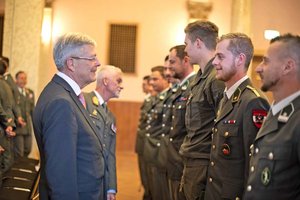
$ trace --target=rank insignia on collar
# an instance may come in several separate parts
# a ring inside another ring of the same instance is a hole
[[[97,111],[94,109],[92,114],[96,116],[97,115]]]
[[[261,181],[263,185],[267,186],[269,183],[271,179],[271,172],[269,168],[267,167],[265,167],[262,172],[261,175]]]
[[[222,146],[222,151],[223,155],[227,156],[230,155],[231,151],[230,150],[230,146],[228,144],[224,143]]]
[[[93,104],[96,106],[100,105],[99,104],[98,98],[95,96],[93,96],[92,99]]]
[[[278,121],[284,123],[286,123],[292,114],[293,114],[294,110],[294,106],[292,103],[290,104],[280,111],[280,113],[278,117]]]
[[[261,128],[263,122],[267,115],[267,111],[263,110],[253,110],[252,113],[252,117],[254,124],[257,128]]]

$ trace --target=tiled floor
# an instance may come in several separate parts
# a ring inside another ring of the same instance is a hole
[[[139,176],[137,160],[136,154],[132,152],[117,152],[116,158],[117,160],[117,169],[118,187],[117,200],[142,200],[143,189],[142,189],[140,180]]]

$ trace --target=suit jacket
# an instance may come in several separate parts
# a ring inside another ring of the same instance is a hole
[[[98,200],[103,198],[102,184],[104,175],[104,159],[101,139],[97,133],[97,129],[93,123],[89,115],[68,83],[60,77],[55,75],[42,92],[39,98],[33,114],[33,119],[34,131],[39,149],[41,160],[41,176],[39,185],[40,195],[41,199],[55,199],[64,200],[93,199]]]
[[[210,162],[208,173],[208,181],[205,194],[206,199],[241,199],[243,194],[245,185],[248,177],[249,153],[250,153],[249,148],[253,143],[257,133],[269,109],[269,105],[267,101],[260,92],[253,88],[249,79],[247,79],[239,85],[230,99],[223,105],[224,97],[219,109],[215,124],[213,128],[212,143]]]
[[[98,136],[102,139],[103,143],[103,148],[106,160],[106,167],[104,185],[105,192],[111,189],[117,191],[116,165],[116,159],[115,155],[116,145],[116,129],[115,118],[110,110],[105,111],[105,109],[100,105],[97,97],[94,92],[90,92],[85,94],[86,103],[87,105],[87,109],[93,121],[96,125],[98,130],[97,132]]]
[[[33,110],[34,104],[34,96],[32,90],[31,92],[26,88],[24,88],[24,94],[21,93],[18,87],[18,93],[19,93],[17,102],[20,109],[22,118],[23,118],[26,123],[27,124],[23,127],[22,127],[19,125],[17,125],[16,134],[19,135],[29,135],[32,133],[31,122],[31,114]]]
[[[252,199],[259,200],[267,199],[282,200],[289,200],[300,199],[300,173],[300,145],[299,141],[300,135],[300,125],[299,121],[300,117],[300,96],[299,96],[293,100],[293,101],[274,116],[270,111],[262,127],[255,138],[254,144],[251,148],[251,155],[249,177],[248,182],[246,186],[245,197],[244,199],[248,200]]]
[[[17,118],[21,116],[21,112],[19,107],[18,104],[19,94],[17,86],[15,82],[10,73],[8,73],[4,75],[4,79],[9,86],[12,92],[13,96],[13,101],[12,99],[13,107],[13,111],[15,118],[16,121],[17,119]]]

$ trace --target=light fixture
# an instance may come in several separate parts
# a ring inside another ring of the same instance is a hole
[[[279,31],[275,30],[266,30],[265,29],[264,34],[265,39],[270,40],[280,35]]]
[[[52,26],[52,8],[50,7],[45,7],[43,13],[43,19],[41,35],[43,45],[44,44],[49,44],[50,40],[51,40]]]

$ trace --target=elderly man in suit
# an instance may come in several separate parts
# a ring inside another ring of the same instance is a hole
[[[33,119],[34,131],[39,149],[41,160],[41,176],[39,185],[40,195],[40,199],[44,200],[49,199],[53,200],[57,199],[62,200],[95,200],[104,199],[103,187],[103,183],[105,164],[102,144],[102,140],[97,133],[97,129],[85,108],[86,106],[81,89],[90,83],[96,80],[96,72],[100,64],[96,54],[96,43],[93,39],[86,35],[78,33],[68,33],[58,38],[53,50],[54,60],[58,71],[44,89],[39,98],[35,109],[33,113]]]
[[[116,143],[116,129],[115,118],[111,111],[107,107],[107,102],[112,98],[118,98],[122,89],[122,72],[119,68],[112,66],[108,65],[99,69],[97,76],[96,88],[94,91],[85,94],[86,104],[87,102],[87,108],[93,121],[96,125],[98,129],[97,133],[99,137],[103,140],[103,147],[105,158],[106,164],[104,184],[104,193],[106,193],[107,200],[115,200],[116,198],[117,187],[116,172],[116,159],[115,155]]]

